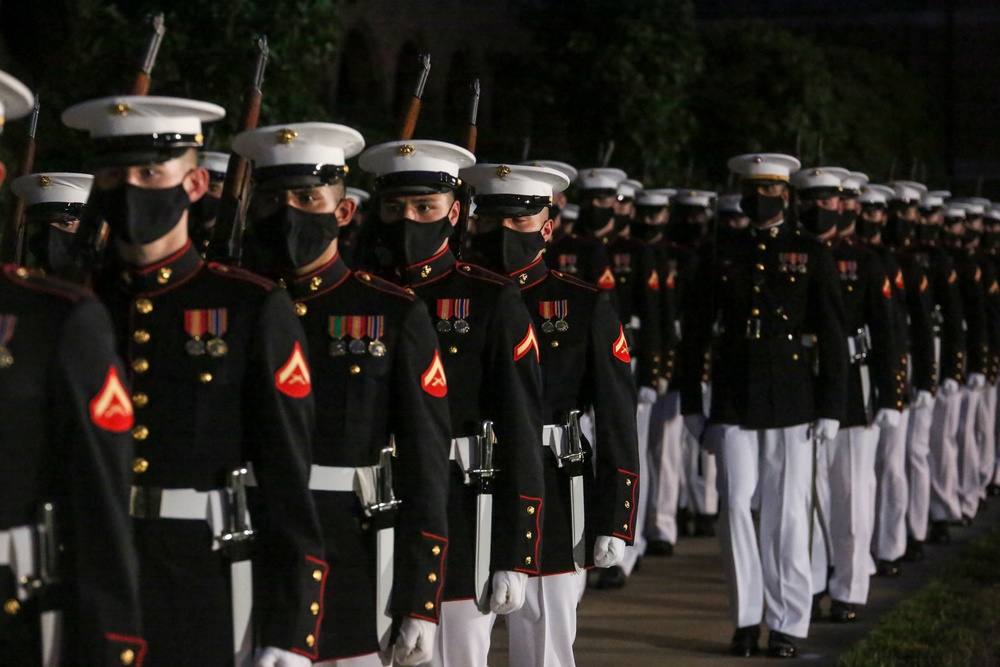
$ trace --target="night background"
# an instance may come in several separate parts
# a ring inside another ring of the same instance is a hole
[[[834,165],[867,172],[875,182],[908,177],[961,194],[1000,198],[1000,69],[996,46],[1000,33],[1000,6],[990,2],[897,0],[891,3],[834,0],[736,2],[728,0],[479,0],[301,0],[277,3],[258,0],[206,1],[0,0],[0,65],[40,94],[42,106],[35,170],[84,170],[82,137],[60,125],[59,115],[70,103],[129,91],[149,38],[148,15],[161,10],[166,13],[166,31],[149,94],[193,97],[224,105],[230,116],[211,131],[209,148],[225,151],[238,120],[241,95],[252,72],[255,37],[267,33],[272,53],[265,78],[260,125],[309,120],[341,122],[361,130],[369,145],[393,138],[416,79],[419,53],[431,53],[432,68],[415,137],[462,142],[468,118],[470,81],[481,79],[478,156],[481,161],[512,162],[527,158],[566,160],[582,168],[598,165],[600,150],[615,142],[610,164],[651,186],[727,188],[726,158],[747,151],[787,152],[799,156],[805,166]],[[2,155],[14,171],[28,122],[10,121],[3,136]],[[348,184],[366,186],[364,175],[353,169]]]

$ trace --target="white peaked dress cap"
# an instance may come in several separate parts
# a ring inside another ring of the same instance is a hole
[[[51,203],[86,203],[92,186],[93,176],[89,174],[66,172],[31,173],[17,178],[11,184],[12,191],[28,206]]]
[[[800,161],[794,157],[789,155],[773,153],[751,153],[733,157],[726,163],[730,171],[741,176],[744,180],[771,180],[788,181],[791,174],[800,169],[801,165]]]

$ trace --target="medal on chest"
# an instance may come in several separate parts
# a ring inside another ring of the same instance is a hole
[[[228,345],[222,337],[228,330],[228,321],[227,308],[209,309],[186,310],[184,314],[184,327],[187,334],[191,337],[185,344],[185,349],[190,356],[199,356],[207,354],[212,357],[220,357],[228,354]]]
[[[453,330],[457,333],[462,334],[468,333],[470,326],[468,322],[470,299],[439,299],[436,306],[436,314],[439,320],[436,324],[437,332],[446,333]]]
[[[568,331],[569,325],[565,319],[568,313],[568,300],[560,300],[558,301],[545,301],[539,302],[539,313],[545,321],[540,325],[543,333],[549,334],[555,331],[560,333]],[[555,322],[551,322],[552,318],[557,318]]]

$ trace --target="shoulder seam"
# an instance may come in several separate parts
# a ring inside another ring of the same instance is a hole
[[[238,279],[253,283],[270,291],[276,288],[277,284],[265,278],[240,267],[235,267],[214,262],[209,262],[205,266],[214,274]]]

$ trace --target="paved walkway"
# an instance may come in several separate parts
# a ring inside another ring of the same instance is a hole
[[[733,627],[728,614],[728,602],[717,538],[681,538],[672,558],[645,558],[624,589],[616,591],[587,590],[579,610],[579,629],[575,649],[578,667],[695,667],[776,664],[775,660],[765,658],[743,659],[729,657],[727,650]],[[952,544],[925,546],[926,558],[922,563],[905,563],[900,577],[893,579],[873,578],[869,602],[854,624],[815,623],[808,638],[799,642],[799,662],[817,666],[835,666],[837,658],[871,630],[878,618],[917,590],[971,538],[1000,523],[1000,499],[995,499],[969,528],[952,528]],[[494,628],[490,667],[508,667],[506,627],[501,619]],[[762,638],[766,645],[766,629]]]

